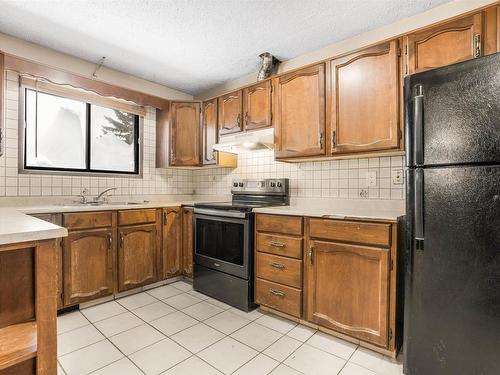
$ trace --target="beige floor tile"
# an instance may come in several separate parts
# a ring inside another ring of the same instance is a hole
[[[341,339],[335,337],[322,332],[316,332],[307,342],[309,345],[327,352],[347,360],[352,356],[357,347],[357,345]]]
[[[92,373],[92,375],[143,375],[143,373],[139,370],[137,366],[132,363],[129,359],[124,358],[104,367],[97,371]]]
[[[353,363],[348,362],[339,374],[340,375],[378,375],[378,374],[372,371],[362,367]]]
[[[98,305],[86,308],[81,310],[81,313],[92,323],[109,318],[110,317],[118,315],[127,311],[123,306],[114,301],[103,303]]]
[[[193,356],[173,367],[162,374],[163,375],[219,375],[223,374],[196,356]]]
[[[205,300],[205,301],[223,309],[223,310],[227,310],[232,308],[233,307],[229,305],[216,299],[210,297]]]
[[[224,311],[224,310],[216,306],[206,302],[202,302],[195,304],[184,309],[181,311],[187,314],[198,320],[202,321],[207,319]]]
[[[290,331],[297,325],[295,322],[273,315],[263,315],[262,317],[258,318],[255,322],[262,325],[275,330],[284,334],[286,334]]]
[[[363,367],[382,375],[402,375],[402,364],[380,354],[361,347],[359,347],[355,352],[350,359],[350,362],[357,364]]]
[[[287,335],[293,338],[302,342],[306,341],[312,336],[316,333],[316,330],[306,326],[298,324],[295,328],[294,328],[287,333]]]
[[[200,351],[213,344],[224,337],[225,335],[218,331],[202,323],[199,323],[180,332],[176,334],[171,336],[171,339],[175,341],[193,353],[197,353]]]
[[[143,371],[148,375],[156,375],[172,367],[190,357],[191,353],[171,340],[167,338],[163,340],[132,354],[129,358]]]
[[[259,354],[251,360],[245,364],[232,374],[237,375],[267,375],[275,368],[280,364],[273,359],[262,354]]]
[[[168,336],[172,335],[194,325],[198,323],[197,320],[179,311],[172,313],[151,322],[149,323],[159,330],[164,334]]]
[[[280,338],[281,338],[282,334],[269,328],[263,326],[256,323],[252,323],[245,326],[232,334],[231,333],[231,337],[251,347],[260,352],[264,350]]]
[[[63,369],[59,363],[57,365],[57,375],[66,375]]]
[[[270,374],[271,375],[302,375],[302,373],[285,365],[281,364],[273,370]]]
[[[257,319],[264,315],[256,309],[249,312],[247,312],[240,310],[236,308],[231,308],[230,311],[248,320],[250,320],[252,321]]]
[[[192,285],[192,284],[183,281],[179,281],[171,284],[168,284],[184,292],[187,292],[193,290]]]
[[[307,375],[328,375],[337,374],[343,367],[346,361],[340,358],[305,344],[304,344],[285,360],[284,364],[297,370]]]
[[[118,351],[109,341],[104,340],[60,357],[59,361],[67,375],[76,375],[85,374],[98,369],[118,360],[122,358],[123,354]]]
[[[106,339],[93,325],[88,325],[60,334],[57,338],[57,348],[58,356],[61,356],[97,342]]]
[[[158,302],[158,299],[149,294],[145,292],[135,294],[125,297],[118,299],[117,302],[121,305],[129,310],[133,310],[153,303]]]
[[[206,324],[226,334],[230,334],[246,325],[250,323],[250,321],[235,314],[229,311],[226,311],[206,320],[205,323]]]
[[[184,292],[180,290],[171,286],[172,285],[165,285],[160,287],[149,290],[145,292],[161,300],[183,293]]]
[[[132,310],[132,312],[146,322],[150,322],[159,318],[163,316],[167,315],[176,311],[174,308],[160,301],[158,302],[138,308],[139,309]]]
[[[70,331],[74,329],[82,327],[91,323],[78,311],[66,313],[57,317],[57,332],[58,334]]]
[[[280,362],[284,361],[292,353],[303,344],[299,341],[288,336],[284,336],[274,343],[263,352],[263,353]]]
[[[154,343],[160,341],[166,337],[148,324],[144,324],[121,333],[114,336],[110,338],[110,341],[122,351],[126,355],[128,355]]]
[[[165,299],[166,300],[162,300],[169,305],[179,310],[186,308],[193,305],[201,302],[201,300],[186,293],[184,293]]]
[[[199,353],[198,354],[199,357],[217,369],[225,374],[230,374],[254,357],[259,353],[251,348],[229,337],[227,337],[222,340],[207,348]]]
[[[201,300],[205,300],[209,298],[211,298],[210,297],[206,295],[201,293],[194,290],[192,290],[187,292],[188,294]]]
[[[140,325],[144,323],[141,319],[129,312],[124,313],[95,323],[95,327],[101,331],[106,337],[110,337],[117,334],[125,331]]]

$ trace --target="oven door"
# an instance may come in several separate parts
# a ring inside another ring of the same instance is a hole
[[[195,263],[200,265],[245,279],[249,279],[250,254],[251,246],[250,242],[251,222],[250,218],[237,218],[194,213],[194,228],[195,232],[194,245],[194,251]]]

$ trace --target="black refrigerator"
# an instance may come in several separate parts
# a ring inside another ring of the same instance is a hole
[[[500,53],[409,76],[405,81],[406,190],[405,295],[404,335],[404,373],[408,375],[500,375]]]

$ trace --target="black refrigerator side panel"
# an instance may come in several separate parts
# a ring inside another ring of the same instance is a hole
[[[500,206],[500,165],[423,169],[423,193],[424,245],[421,249],[413,249],[410,255],[411,271],[407,281],[405,328],[406,338],[405,368],[407,375],[496,375],[500,374]]]
[[[492,164],[500,162],[500,53],[409,76],[405,81],[405,116],[408,160],[409,166],[415,165],[436,166],[441,165],[481,163]],[[421,160],[417,160],[416,154],[421,150]],[[418,135],[423,136],[419,141]]]

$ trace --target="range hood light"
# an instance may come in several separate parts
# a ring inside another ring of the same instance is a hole
[[[213,146],[213,149],[217,151],[233,153],[237,154],[251,151],[267,149],[274,149],[274,129],[272,128],[271,128],[236,134],[224,135],[219,138],[219,143]]]

